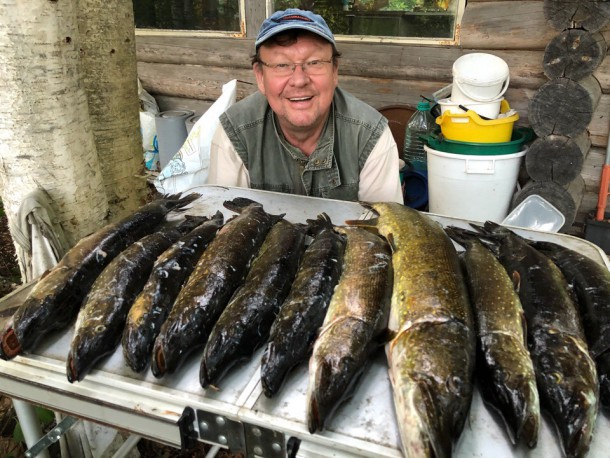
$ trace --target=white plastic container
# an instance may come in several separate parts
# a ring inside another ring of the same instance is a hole
[[[429,211],[436,214],[483,222],[489,220],[501,223],[508,213],[513,194],[516,189],[517,179],[522,158],[526,153],[527,149],[517,153],[503,155],[483,156],[448,153],[435,150],[426,145],[428,168]]]
[[[496,119],[500,113],[501,103],[504,99],[504,97],[500,97],[488,102],[471,102],[463,104],[454,101],[450,98],[441,99],[437,101],[441,109],[441,115],[447,111],[456,114],[462,114],[467,112],[458,106],[461,105],[467,108],[467,109],[475,111],[479,115],[492,119]]]
[[[510,78],[508,65],[504,60],[499,57],[492,54],[482,53],[471,53],[462,56],[455,61],[452,68],[453,78],[451,97],[453,102],[465,105],[474,102],[488,102],[499,98],[504,95],[508,87]]]
[[[536,194],[532,194],[524,199],[520,204],[515,207],[503,221],[502,224],[555,233],[561,229],[565,222],[565,216],[553,205],[541,196]]]

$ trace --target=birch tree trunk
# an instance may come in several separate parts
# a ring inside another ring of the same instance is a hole
[[[108,211],[107,201],[89,119],[87,101],[79,70],[79,41],[74,2],[39,0],[0,0],[0,196],[4,204],[9,222],[16,222],[19,208],[23,198],[36,188],[43,188],[52,199],[58,222],[62,227],[70,245],[105,224]]]
[[[145,202],[147,186],[144,177],[144,165],[139,120],[139,103],[137,87],[137,74],[135,48],[135,30],[132,1],[118,0],[75,0],[79,6],[78,23],[81,39],[79,46],[86,92],[89,104],[89,113],[110,211],[110,219],[114,221],[130,214]]]

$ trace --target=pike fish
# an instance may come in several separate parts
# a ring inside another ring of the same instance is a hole
[[[272,324],[268,341],[261,363],[261,381],[264,393],[269,398],[273,397],[280,389],[289,371],[307,358],[310,353],[315,339],[322,324],[334,289],[340,277],[345,244],[344,237],[335,232],[331,221],[327,214],[321,213],[316,220],[307,220],[314,239],[304,252],[298,271],[288,294]]]
[[[128,314],[122,340],[123,353],[127,363],[134,371],[139,372],[143,371],[149,363],[153,344],[161,326],[165,320],[182,286],[192,272],[197,261],[224,222],[223,215],[219,210],[212,218],[204,222],[182,237],[168,249],[156,260],[151,273],[142,291],[136,298]]]
[[[494,254],[469,231],[464,231],[456,227],[445,228],[451,238],[467,249],[461,254],[474,313],[477,339],[477,371],[483,397],[488,404],[497,410],[505,422],[511,440],[515,445],[522,438],[530,448],[536,447],[541,420],[539,398],[533,364],[527,348],[527,329],[523,309],[518,295],[509,276]]]
[[[119,344],[128,311],[137,295],[142,289],[158,256],[181,236],[203,222],[204,218],[187,216],[186,220],[177,227],[166,227],[135,242],[118,255],[102,272],[92,286],[78,315],[74,334],[71,342],[66,365],[68,382],[81,381],[90,370],[101,358],[114,351]]]
[[[145,205],[129,216],[115,223],[107,225],[96,232],[82,239],[50,270],[39,281],[11,319],[0,341],[0,358],[10,359],[23,352],[30,352],[42,337],[53,331],[62,329],[68,326],[76,316],[84,299],[96,278],[115,256],[135,241],[152,232],[163,222],[170,211],[181,209],[199,197],[199,194],[193,193],[187,195],[169,195]]]
[[[610,270],[586,256],[566,247],[550,242],[537,241],[530,244],[550,258],[560,269],[577,297],[577,301],[591,355],[596,363],[600,388],[600,400],[603,407],[610,412]]]
[[[179,294],[154,343],[151,362],[151,368],[154,376],[159,377],[176,370],[186,356],[195,349],[205,345],[210,332],[235,290],[243,283],[251,262],[258,252],[271,227],[285,215],[271,215],[265,212],[261,204],[245,198],[237,198],[232,201],[223,202],[225,207],[240,214],[224,225],[210,243],[199,260],[193,272]]]
[[[452,450],[452,443],[460,436],[468,414],[472,399],[475,356],[475,336],[472,312],[457,253],[451,241],[440,225],[422,213],[397,203],[374,203],[369,205],[379,216],[373,219],[348,221],[348,224],[374,228],[389,241],[392,251],[394,278],[388,329],[393,339],[385,346],[403,452],[406,457],[450,457]]]
[[[387,241],[359,227],[336,227],[337,231],[347,237],[342,273],[333,295],[319,335],[315,341],[312,355],[309,361],[309,377],[307,393],[307,418],[309,430],[312,434],[323,429],[326,422],[341,403],[353,394],[353,390],[367,365],[368,359],[372,351],[380,346],[376,338],[386,329],[392,285],[391,253]]]
[[[207,341],[204,351],[200,369],[200,382],[202,387],[215,386],[222,376],[235,364],[251,357],[256,350],[265,343],[269,335],[269,331],[278,310],[289,291],[305,247],[306,227],[281,220],[272,227],[252,264],[244,283],[233,296],[214,326]]]
[[[523,238],[496,223],[486,222],[484,227],[474,226],[489,239],[498,243],[499,259],[509,274],[516,280],[528,327],[528,343],[536,374],[541,406],[549,412],[560,434],[565,454],[571,457],[584,457],[588,451],[598,411],[599,387],[595,365],[589,353],[580,316],[566,280],[558,267],[546,256],[529,245]]]

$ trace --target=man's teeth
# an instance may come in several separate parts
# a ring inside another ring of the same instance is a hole
[[[311,97],[301,97],[299,98],[291,98],[288,100],[293,101],[303,101],[311,99]]]

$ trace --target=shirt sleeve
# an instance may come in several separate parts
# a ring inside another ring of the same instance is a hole
[[[388,125],[386,127],[373,149],[360,173],[360,182],[358,195],[359,201],[372,202],[395,202],[403,204],[404,200],[401,187],[399,173],[399,160],[397,147]]]
[[[242,160],[237,153],[225,131],[221,123],[219,124],[215,132],[211,143],[210,154],[210,162],[208,176],[208,184],[249,188],[250,184],[249,173]]]

